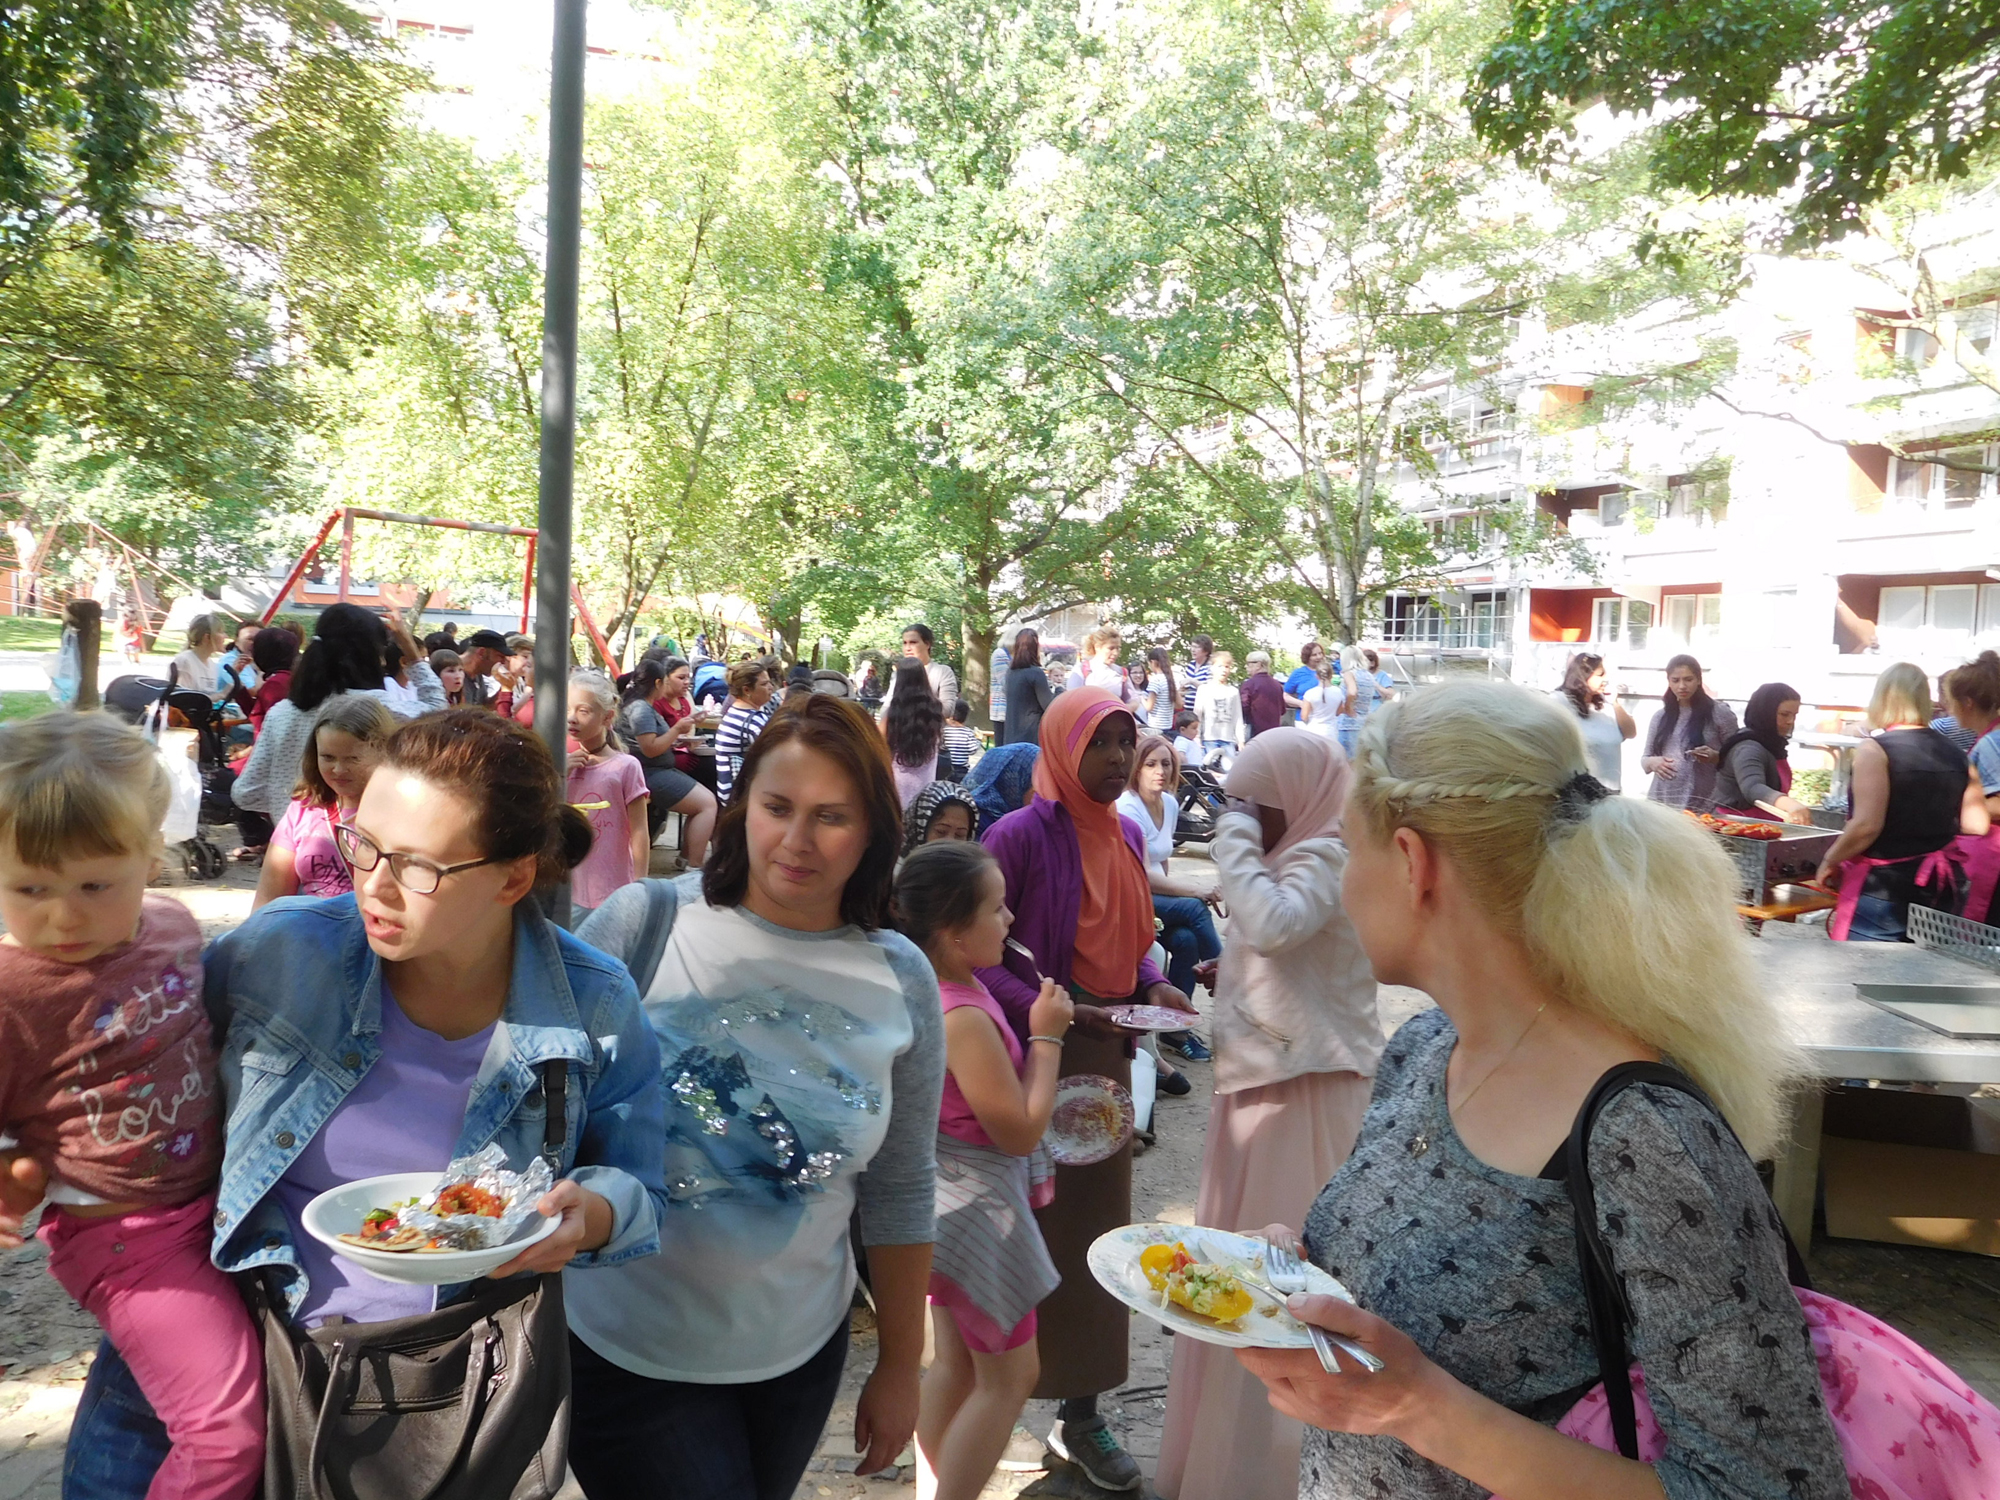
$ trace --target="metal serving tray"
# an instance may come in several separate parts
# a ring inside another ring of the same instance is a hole
[[[1944,1035],[1963,1040],[2000,1040],[2000,985],[1951,985],[1858,983],[1853,987],[1858,996],[1879,1008]]]

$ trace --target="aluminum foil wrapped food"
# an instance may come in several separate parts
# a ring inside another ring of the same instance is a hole
[[[449,1162],[436,1193],[398,1216],[402,1224],[422,1230],[439,1249],[476,1250],[496,1247],[510,1242],[536,1214],[535,1206],[553,1185],[553,1175],[546,1161],[538,1157],[519,1173],[508,1167],[506,1154],[498,1144],[490,1143],[478,1152]]]

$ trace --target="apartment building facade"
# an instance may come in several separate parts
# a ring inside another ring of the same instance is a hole
[[[1892,660],[1915,660],[1934,675],[2000,639],[2000,388],[1993,361],[2000,275],[2000,204],[1986,196],[1928,225],[1921,298],[1902,294],[1912,263],[1890,251],[1756,262],[1738,299],[1722,313],[1583,330],[1524,329],[1499,370],[1475,392],[1441,385],[1428,395],[1447,416],[1451,437],[1434,448],[1435,474],[1399,473],[1395,494],[1456,548],[1443,589],[1399,591],[1383,602],[1381,635],[1420,669],[1485,669],[1536,686],[1552,686],[1576,649],[1599,651],[1632,692],[1659,693],[1667,659],[1685,650],[1703,661],[1713,691],[1740,700],[1760,681],[1786,680],[1824,709],[1865,703],[1875,675]],[[1512,558],[1480,514],[1533,506],[1590,559],[1587,566]],[[1678,404],[1603,397],[1646,369],[1687,372],[1701,394]]]

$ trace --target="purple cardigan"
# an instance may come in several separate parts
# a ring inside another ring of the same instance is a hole
[[[1080,849],[1070,814],[1058,803],[1039,799],[999,819],[984,836],[983,844],[997,859],[1005,879],[1006,898],[1015,915],[1012,936],[1035,954],[1035,966],[1010,948],[1005,951],[1004,966],[976,970],[978,978],[997,999],[1023,1041],[1027,1037],[1029,1009],[1040,990],[1034,968],[1066,988],[1070,987],[1073,950],[1077,941],[1077,921],[1083,892]],[[1137,989],[1141,991],[1165,978],[1148,951],[1139,961]],[[1134,822],[1121,816],[1121,830],[1137,864],[1144,868],[1142,835]],[[1151,942],[1153,912],[1147,907],[1148,947]]]

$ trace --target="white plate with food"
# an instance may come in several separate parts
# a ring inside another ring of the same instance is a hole
[[[1188,1029],[1197,1019],[1187,1013],[1160,1006],[1125,1004],[1108,1007],[1108,1013],[1115,1024],[1123,1029],[1141,1032],[1174,1032]]]
[[[1115,1155],[1133,1136],[1137,1113],[1130,1092],[1115,1080],[1101,1075],[1080,1074],[1062,1078],[1057,1086],[1054,1108],[1043,1140],[1057,1165],[1072,1167],[1093,1165]]]
[[[1284,1310],[1285,1297],[1272,1289],[1264,1277],[1264,1242],[1261,1237],[1174,1224],[1144,1222],[1102,1234],[1089,1248],[1086,1261],[1098,1282],[1119,1301],[1176,1332],[1205,1342],[1233,1348],[1312,1348],[1307,1328]],[[1338,1280],[1310,1263],[1304,1266],[1310,1292],[1354,1300]]]
[[[338,1255],[383,1281],[422,1285],[450,1285],[483,1277],[553,1232],[561,1220],[535,1214],[504,1244],[469,1250],[434,1248],[425,1233],[401,1224],[397,1216],[404,1210],[433,1203],[444,1175],[433,1171],[384,1175],[363,1179],[317,1195],[303,1210],[302,1221],[307,1232]],[[446,1206],[475,1214],[488,1205],[467,1201]],[[468,1200],[482,1190],[455,1184],[455,1191]]]

